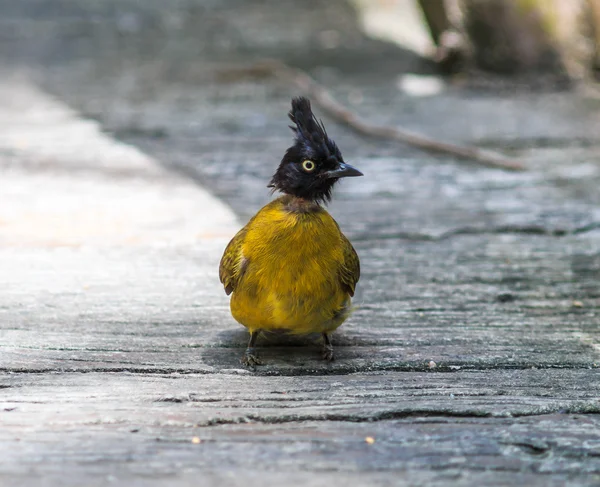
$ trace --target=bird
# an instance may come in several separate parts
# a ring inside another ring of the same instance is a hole
[[[360,261],[355,249],[324,206],[331,201],[333,187],[341,178],[363,176],[362,172],[345,162],[337,145],[327,134],[323,122],[317,119],[312,111],[310,100],[304,97],[294,97],[291,102],[291,109],[288,115],[293,124],[289,128],[294,132],[294,144],[287,149],[267,187],[282,194],[261,208],[233,238],[226,247],[219,266],[219,277],[227,295],[231,295],[230,308],[233,318],[248,329],[251,336],[241,362],[250,367],[263,364],[255,348],[260,332],[281,331],[296,335],[320,333],[322,337],[322,358],[329,363],[335,358],[330,335],[348,318],[352,310],[351,302],[360,274]]]

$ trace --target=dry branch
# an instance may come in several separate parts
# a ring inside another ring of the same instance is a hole
[[[330,91],[311,77],[308,73],[275,60],[264,60],[248,66],[232,66],[218,71],[219,78],[231,81],[247,76],[258,77],[274,77],[288,84],[294,85],[297,89],[309,96],[316,103],[332,118],[344,124],[359,134],[378,138],[398,141],[431,152],[440,153],[474,161],[485,166],[515,171],[526,169],[520,162],[507,158],[497,153],[470,146],[461,146],[435,140],[429,137],[394,127],[369,124],[334,99]]]

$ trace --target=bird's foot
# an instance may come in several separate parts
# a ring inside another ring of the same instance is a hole
[[[334,353],[333,346],[330,344],[324,344],[321,349],[322,359],[328,362],[332,362],[334,359]]]
[[[325,361],[330,362],[334,361],[334,353],[333,348],[330,337],[328,333],[322,333],[322,337],[323,341],[321,349],[322,357]]]
[[[241,359],[242,364],[249,367],[254,367],[258,365],[262,365],[263,363],[259,358],[255,349],[253,348],[247,348],[244,355]]]

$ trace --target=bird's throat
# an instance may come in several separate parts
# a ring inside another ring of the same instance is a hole
[[[308,213],[315,213],[319,212],[323,210],[322,206],[316,202],[312,200],[290,195],[286,195],[284,198],[284,207],[288,212],[293,213],[307,214]]]

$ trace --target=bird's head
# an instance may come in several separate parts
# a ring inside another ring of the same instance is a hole
[[[300,97],[292,99],[292,106],[289,117],[296,126],[289,126],[295,134],[295,142],[286,152],[277,170],[271,180],[269,187],[287,194],[308,200],[326,203],[330,200],[333,186],[340,178],[354,176],[362,176],[361,172],[344,162],[340,151],[333,140],[329,138],[321,121],[317,120],[312,112],[310,102],[307,98]]]

